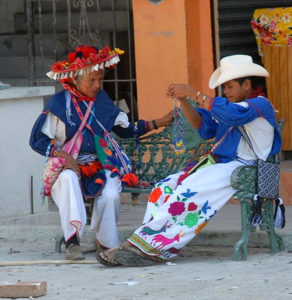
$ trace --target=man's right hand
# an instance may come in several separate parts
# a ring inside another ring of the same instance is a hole
[[[72,156],[66,152],[59,150],[60,151],[55,151],[55,155],[65,159],[65,164],[64,169],[70,169],[75,172],[79,179],[81,178],[81,174],[79,166],[76,160],[74,160]]]

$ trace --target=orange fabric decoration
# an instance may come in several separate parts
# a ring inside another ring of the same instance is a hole
[[[90,178],[91,177],[96,174],[99,170],[104,169],[99,161],[94,161],[87,164],[81,165],[79,166],[82,174],[83,175]]]
[[[158,187],[159,188],[155,188],[151,193],[148,201],[152,203],[156,203],[162,194],[162,192],[160,188]]]
[[[196,236],[208,223],[209,222],[205,222],[201,224],[200,224],[196,230],[195,231]]]
[[[98,178],[95,180],[96,185],[97,184],[104,185],[104,181],[102,179]]]
[[[164,200],[164,202],[165,204],[168,200],[170,196],[171,195],[167,195]]]

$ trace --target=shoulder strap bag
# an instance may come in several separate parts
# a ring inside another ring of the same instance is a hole
[[[48,157],[49,151],[47,151],[46,159],[46,163],[43,175],[42,194],[42,200],[46,196],[51,196],[51,189],[53,185],[57,179],[59,175],[63,170],[65,165],[65,159],[58,157]],[[93,104],[93,102],[90,102],[87,108],[86,113],[82,120],[81,124],[74,136],[63,146],[62,150],[68,153],[75,159],[76,159],[80,150],[83,141],[82,132],[83,128],[86,126],[88,117],[89,117]],[[80,109],[77,103],[74,103],[76,110]],[[51,146],[49,145],[48,149]]]
[[[259,197],[270,199],[274,199],[278,198],[279,190],[280,171],[279,160],[279,156],[275,154],[275,161],[271,162],[260,159],[254,150],[250,139],[245,130],[242,126],[237,127],[244,138],[255,155],[257,159],[257,192]]]

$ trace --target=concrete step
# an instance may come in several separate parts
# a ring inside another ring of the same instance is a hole
[[[0,240],[15,242],[21,240],[28,242],[40,242],[46,240],[50,240],[55,241],[58,237],[62,236],[62,232],[58,212],[51,212],[47,214],[28,215],[16,218],[5,218],[0,220]],[[236,242],[240,239],[241,235],[240,206],[236,205],[228,204],[223,207],[202,231],[191,241],[190,246],[203,246],[226,247],[233,247]],[[141,225],[144,214],[147,205],[143,203],[135,206],[128,204],[123,205],[121,209],[120,219],[118,223],[119,236],[121,241],[126,239],[137,227]],[[249,243],[248,247],[263,248],[269,248],[268,233],[258,230],[250,233]],[[287,222],[285,228],[280,230],[276,229],[277,233],[283,237],[287,250],[292,251],[292,222]],[[81,241],[86,244],[93,244],[96,235],[90,229],[87,225]],[[292,205],[286,208],[286,220],[290,220],[292,216]]]
[[[95,12],[87,12],[88,20],[88,25],[91,31],[100,30],[100,32],[105,31],[113,31],[113,15],[112,11],[103,11],[98,14]],[[126,11],[116,11],[115,15],[116,29],[118,31],[124,31],[128,30],[128,15]],[[56,21],[56,33],[66,33],[68,28],[67,22],[68,14],[62,12],[57,14]],[[22,12],[15,15],[14,21],[16,33],[26,33],[27,27],[25,20],[25,16]],[[52,14],[42,14],[42,33],[53,33]],[[79,28],[80,18],[80,12],[72,12],[71,17],[71,27],[78,32]],[[35,25],[35,32],[39,32],[39,24],[36,20]]]

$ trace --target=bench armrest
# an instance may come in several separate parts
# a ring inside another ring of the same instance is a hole
[[[231,186],[238,191],[235,195],[235,198],[240,193],[244,193],[244,194],[247,198],[252,199],[254,194],[256,193],[257,173],[257,166],[255,165],[243,165],[245,166],[240,166],[238,167],[232,172],[231,177]]]

